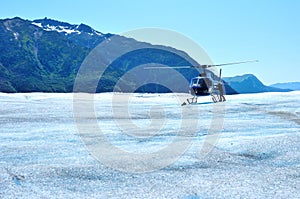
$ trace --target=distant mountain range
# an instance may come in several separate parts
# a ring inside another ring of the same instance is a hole
[[[251,93],[270,92],[285,92],[292,91],[292,89],[282,88],[278,88],[264,85],[258,78],[251,74],[244,74],[246,75],[231,77],[226,77],[222,79],[229,84],[233,89],[239,93]]]
[[[105,34],[95,30],[85,24],[75,25],[46,18],[31,21],[16,17],[12,19],[6,19],[0,20],[0,92],[72,92],[75,78],[82,63],[86,57],[96,46],[102,42],[109,42],[112,37],[117,38],[119,42],[113,49],[129,49],[140,48],[122,56],[115,60],[110,60],[109,54],[113,54],[114,52],[105,53],[107,56],[103,57],[101,62],[106,63],[112,61],[109,69],[105,71],[96,88],[96,92],[109,92],[113,91],[114,87],[123,75],[137,66],[150,63],[172,66],[200,65],[184,52],[170,47],[153,45],[148,43],[140,42],[132,39],[109,33]],[[253,75],[239,76],[241,77],[224,78],[225,89],[227,94],[279,91],[290,91],[286,89],[265,86]],[[130,91],[137,86],[137,82],[141,82],[151,80],[157,80],[162,81],[167,85],[174,85],[173,92],[188,92],[188,84],[177,83],[178,78],[162,71],[154,73],[149,71],[147,74],[138,74],[133,77],[135,81],[127,80],[122,82],[122,91]],[[171,92],[168,88],[155,84],[148,84],[137,88],[136,92]],[[200,73],[195,69],[191,70],[181,69],[175,69],[188,81]],[[85,77],[86,85],[84,89],[76,91],[85,92],[91,90],[89,87],[89,77]]]
[[[300,90],[300,82],[290,82],[286,83],[280,83],[269,85],[272,87],[283,89],[299,90]]]

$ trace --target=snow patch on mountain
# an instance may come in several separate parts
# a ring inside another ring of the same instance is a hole
[[[43,30],[48,31],[55,31],[60,33],[64,33],[65,35],[74,34],[82,34],[83,32],[86,33],[91,36],[97,35],[98,36],[103,37],[103,33],[99,32],[84,24],[77,25],[73,25],[68,23],[61,22],[45,18],[46,19],[34,20],[31,24],[43,29]]]
[[[42,24],[40,23],[32,22],[32,24],[38,27],[43,28]]]
[[[81,32],[75,29],[70,28],[72,27],[64,26],[55,26],[47,24],[48,25],[44,26],[40,23],[38,23],[32,22],[32,24],[41,28],[43,28],[43,30],[48,31],[56,31],[60,33],[72,34],[73,33],[81,34]]]

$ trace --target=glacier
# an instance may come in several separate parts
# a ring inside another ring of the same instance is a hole
[[[120,171],[116,166],[107,164],[94,156],[80,134],[74,110],[74,93],[22,93],[12,94],[0,93],[0,150],[0,198],[7,198],[198,198],[300,198],[300,90],[286,93],[270,93],[228,95],[225,103],[210,103],[209,97],[201,98],[197,105],[181,106],[182,100],[190,96],[186,94],[146,94],[104,93],[92,95],[95,117],[102,129],[103,134],[112,145],[131,154],[139,154],[143,156],[163,150],[172,144],[176,138],[190,139],[190,143],[184,152],[172,162],[164,167],[143,172]],[[194,126],[195,131],[182,135],[179,130],[184,120]],[[206,155],[199,156],[209,136],[216,136]],[[222,120],[222,127],[219,132],[210,135],[211,125]],[[225,110],[221,120],[214,120],[214,108]],[[85,115],[83,106],[81,122],[88,125],[90,121],[89,115]],[[172,155],[171,149],[169,154],[165,154],[165,159]],[[189,114],[182,118],[183,110]],[[128,99],[122,105],[122,99]],[[123,161],[121,156],[117,160]]]

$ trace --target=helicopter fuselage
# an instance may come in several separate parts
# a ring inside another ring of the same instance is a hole
[[[199,76],[199,77],[192,78],[189,86],[190,92],[191,95],[196,96],[203,96],[210,95],[213,89],[215,82],[212,78],[208,77],[203,77]]]

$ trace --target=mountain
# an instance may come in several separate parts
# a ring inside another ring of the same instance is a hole
[[[290,82],[286,83],[280,83],[269,85],[272,87],[283,89],[298,90],[300,90],[300,82]]]
[[[257,77],[251,74],[244,74],[246,75],[231,77],[224,77],[223,80],[229,84],[231,88],[232,88],[239,93],[252,93],[271,92],[285,92],[292,91],[289,89],[282,89],[269,86],[265,86]]]
[[[110,51],[103,50],[101,60],[96,64],[102,64],[111,63],[110,66],[103,74],[97,85],[96,92],[106,92],[117,91],[130,92],[134,90],[138,92],[187,92],[190,79],[198,75],[199,72],[195,69],[175,69],[179,73],[171,76],[168,70],[148,71],[143,70],[129,78],[125,80],[120,78],[137,66],[153,63],[170,66],[200,65],[184,52],[170,47],[153,45],[117,35],[101,33],[84,24],[75,25],[46,18],[31,21],[17,18],[0,20],[0,92],[72,92],[75,78],[81,65],[87,56],[100,42],[113,43]],[[92,85],[93,78],[87,76],[83,78],[86,85],[75,92],[94,92],[95,90]],[[139,49],[133,50],[115,59],[114,55],[121,50],[127,49]],[[225,84],[226,94],[232,94],[236,93],[229,85]],[[185,83],[178,82],[181,76],[185,78]],[[122,79],[122,84],[115,87],[116,83]],[[162,86],[155,83],[142,84],[146,82],[159,82]],[[110,41],[111,37],[119,42],[115,43]],[[162,85],[171,85],[172,89],[168,88]]]
[[[114,47],[115,51],[122,49],[137,49],[119,57],[115,60],[111,60],[115,52],[102,52],[106,55],[102,57],[100,63],[108,63],[112,62],[109,68],[105,71],[96,88],[96,92],[104,92],[113,91],[115,85],[123,75],[137,66],[150,63],[155,63],[163,65],[174,66],[199,65],[195,61],[184,52],[170,47],[153,45],[117,35],[101,33],[88,26],[83,24],[75,25],[46,18],[31,21],[15,17],[16,18],[0,20],[0,92],[72,92],[75,78],[80,67],[85,58],[92,50],[96,46],[104,41],[109,43],[111,38],[115,38],[119,41]],[[138,82],[156,80],[162,81],[167,85],[174,84],[174,92],[188,92],[188,84],[177,83],[178,81],[177,77],[162,71],[156,72],[151,71],[142,75],[138,74],[132,78]],[[154,83],[138,87],[137,83],[132,80],[128,79],[122,83],[123,87],[123,91],[130,91],[135,87],[137,92],[171,92],[165,87]],[[181,69],[176,69],[188,82],[192,77],[197,76],[199,72],[195,69],[191,70]],[[86,85],[80,92],[93,91],[88,86],[90,82],[90,77],[85,77]],[[234,91],[227,86],[229,93]]]
[[[48,92],[67,92],[72,90],[73,82],[78,68],[85,57],[90,52],[89,48],[71,41],[66,37],[74,34],[73,32],[66,35],[61,32],[46,30],[39,26],[34,22],[26,20],[16,17],[17,18],[0,20],[0,48],[1,52],[0,59],[0,92],[35,92],[39,91]],[[52,22],[45,19],[45,21]]]

